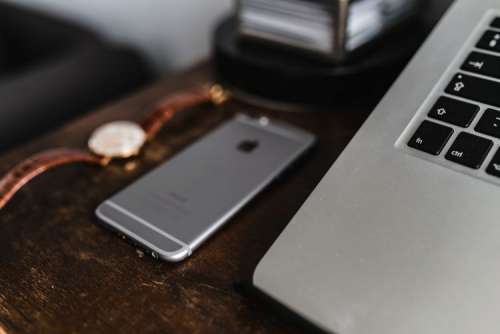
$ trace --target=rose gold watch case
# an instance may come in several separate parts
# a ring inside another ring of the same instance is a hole
[[[108,158],[128,158],[138,154],[146,141],[146,133],[138,124],[127,121],[115,121],[101,126],[94,131],[88,142],[88,147],[94,154]]]

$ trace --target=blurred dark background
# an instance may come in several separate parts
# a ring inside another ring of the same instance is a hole
[[[158,77],[187,67],[208,55],[211,29],[221,14],[229,9],[230,0],[217,1],[189,0],[183,2],[168,0],[155,0],[143,2],[124,0],[117,1],[18,0],[14,1],[0,1],[0,153],[17,145],[30,140],[82,114],[137,90]]]

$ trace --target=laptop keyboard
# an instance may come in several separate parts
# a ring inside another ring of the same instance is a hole
[[[486,178],[500,183],[500,14],[488,16],[464,48],[453,66],[449,69],[428,100],[414,118],[402,138],[407,152],[475,176]]]

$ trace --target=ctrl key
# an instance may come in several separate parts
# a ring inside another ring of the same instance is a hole
[[[476,136],[462,131],[457,137],[446,156],[447,160],[475,169],[479,169],[493,146],[493,142],[491,140]]]
[[[434,155],[439,155],[443,149],[453,133],[453,129],[436,123],[425,120],[422,123],[408,143],[408,146],[415,149]]]

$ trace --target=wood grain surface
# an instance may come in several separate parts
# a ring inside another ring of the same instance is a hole
[[[298,333],[306,330],[288,314],[275,311],[270,304],[247,288],[255,266],[359,128],[381,96],[367,93],[358,99],[322,112],[277,112],[258,108],[234,101],[222,109],[197,109],[182,115],[164,129],[156,140],[148,146],[142,156],[131,162],[118,162],[105,169],[80,165],[59,168],[40,177],[18,193],[0,214],[0,333],[292,333]],[[239,213],[235,218],[185,262],[171,264],[152,259],[99,225],[93,211],[104,200],[201,137],[236,112],[245,112],[253,115],[262,114],[294,124],[315,133],[319,139],[317,147],[305,158]],[[146,108],[171,92],[196,86],[210,79],[210,64],[201,64],[188,72],[171,77],[136,95],[91,114],[23,147],[14,150],[0,157],[0,173],[4,173],[15,163],[40,150],[62,146],[83,147],[92,130],[105,122],[122,119],[138,120]]]

